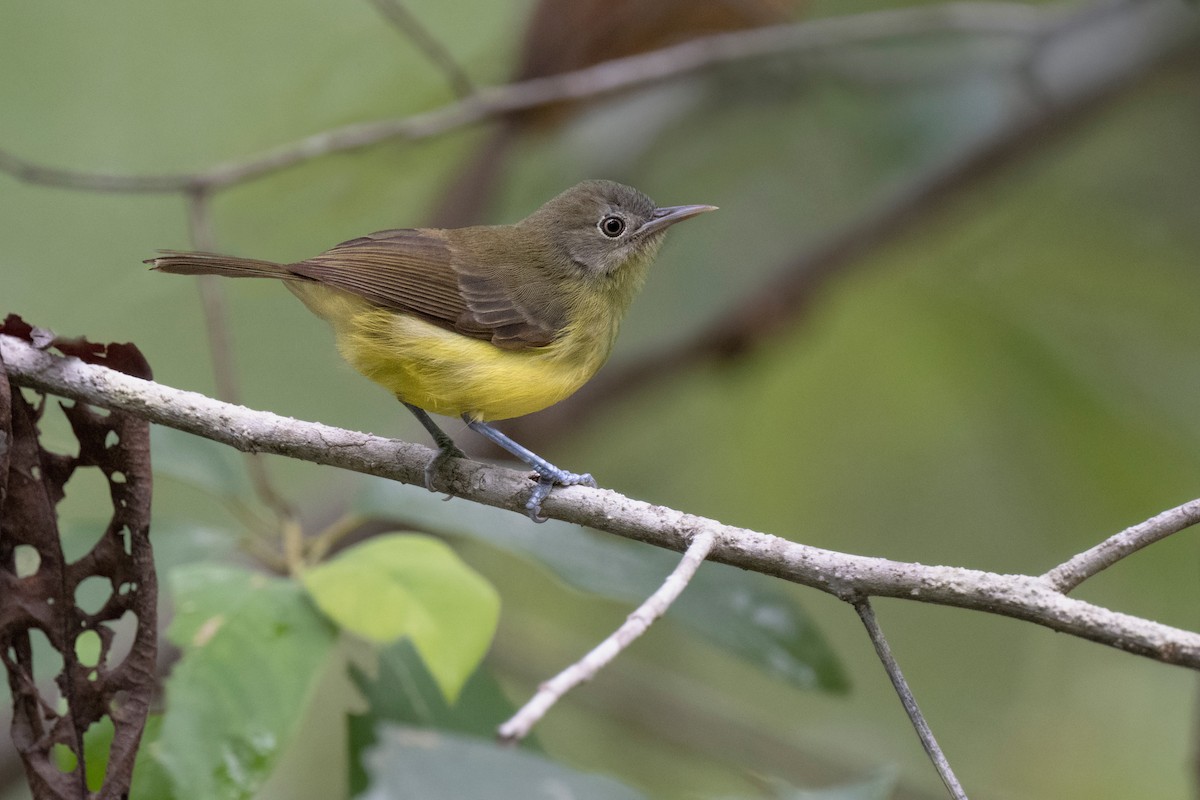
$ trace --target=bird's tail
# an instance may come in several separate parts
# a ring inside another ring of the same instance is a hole
[[[168,273],[192,275],[218,275],[232,277],[257,277],[289,280],[299,278],[284,265],[267,261],[200,252],[160,251],[161,255],[143,262],[152,265],[152,269]]]

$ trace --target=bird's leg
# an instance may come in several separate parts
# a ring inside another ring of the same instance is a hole
[[[424,470],[425,485],[429,491],[436,492],[433,482],[434,477],[438,474],[446,461],[452,458],[466,458],[465,454],[458,448],[450,436],[443,431],[430,417],[427,412],[420,408],[401,400],[402,404],[413,414],[433,438],[438,448],[438,452],[427,464]]]
[[[555,485],[583,485],[595,487],[596,483],[592,476],[586,473],[578,474],[562,470],[513,440],[501,432],[481,421],[475,420],[464,414],[463,418],[469,427],[529,465],[539,476],[538,482],[525,506],[527,513],[534,522],[544,522],[545,518],[540,516],[541,504]]]

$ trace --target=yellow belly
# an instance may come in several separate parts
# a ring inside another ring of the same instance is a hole
[[[316,313],[332,324],[340,353],[359,372],[388,389],[401,400],[431,412],[452,416],[466,414],[478,420],[498,420],[529,414],[559,402],[577,391],[607,360],[616,332],[615,320],[580,320],[557,341],[544,347],[512,351],[441,328],[416,317],[374,307],[353,296],[323,287],[316,293],[303,284],[292,284],[293,291]]]

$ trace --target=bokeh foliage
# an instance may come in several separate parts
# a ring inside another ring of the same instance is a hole
[[[915,561],[1037,573],[1126,525],[1196,495],[1200,332],[1192,300],[1200,289],[1200,61],[1194,44],[1083,111],[1062,120],[913,220],[904,232],[820,285],[793,326],[735,360],[692,368],[612,401],[542,448],[556,463],[593,472],[605,487],[821,546]],[[985,135],[1020,101],[1021,83],[992,64],[1005,43],[985,37],[938,38],[844,54],[895,72],[862,76],[784,60],[720,70],[603,103],[559,129],[525,137],[512,152],[488,217],[509,222],[578,178],[603,176],[634,183],[662,203],[713,202],[723,210],[673,234],[618,343],[618,363],[687,339],[894,184]],[[138,0],[72,6],[5,0],[0,67],[0,147],[50,165],[129,174],[200,169],[343,123],[413,113],[452,99],[442,77],[365,3],[153,4]],[[851,611],[826,597],[764,582],[755,598],[778,595],[830,638],[851,692],[801,691],[680,624],[662,626],[542,726],[538,742],[561,765],[608,773],[649,797],[773,796],[761,773],[804,785],[868,777],[897,763],[907,796],[931,796],[935,781]],[[1184,796],[1191,751],[1193,678],[1188,673],[980,614],[888,601],[877,612],[932,723],[973,797]],[[187,280],[146,273],[138,263],[156,248],[187,246],[184,206],[178,197],[85,194],[23,184],[0,174],[0,308],[65,333],[139,342],[163,383],[212,392],[197,295]],[[371,682],[350,683],[345,660],[362,658],[292,583],[227,563],[242,518],[214,499],[244,493],[239,462],[200,444],[164,439],[154,453],[177,479],[160,480],[154,529],[161,567],[175,582],[206,575],[235,589],[197,594],[225,604],[255,590],[243,613],[279,617],[307,665],[271,688],[300,702],[241,749],[271,744],[269,765],[242,781],[264,797],[338,796],[344,745],[329,740]],[[464,560],[497,587],[504,608],[485,673],[514,701],[621,621],[633,596],[615,589],[636,567],[581,586],[569,561],[593,545],[582,533],[520,548],[523,521],[303,465],[271,462],[281,484],[315,523],[352,508],[444,535]],[[218,195],[212,206],[220,249],[275,259],[300,258],[365,231],[421,222],[444,183],[487,132],[474,128],[415,145],[389,144],[313,162]],[[246,404],[328,423],[422,439],[394,403],[339,362],[325,329],[278,286],[243,281],[226,287]],[[1080,597],[1184,627],[1195,623],[1197,550],[1185,532],[1084,586]],[[529,3],[410,3],[480,84],[506,80]],[[199,631],[182,608],[171,636],[187,650]],[[594,560],[610,565],[639,559],[631,546]],[[816,3],[804,14],[848,13],[844,4]],[[240,740],[210,730],[197,736],[212,745]],[[429,724],[397,713],[378,714],[390,724]],[[170,741],[170,704],[158,740]],[[483,731],[478,718],[450,729]]]

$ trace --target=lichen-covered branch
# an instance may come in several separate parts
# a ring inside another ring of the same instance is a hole
[[[1166,663],[1200,669],[1200,635],[1067,597],[1045,578],[1027,575],[1006,575],[956,567],[920,565],[827,550],[636,500],[609,490],[574,486],[556,489],[543,505],[545,515],[681,552],[700,530],[712,531],[716,542],[708,558],[809,586],[850,601],[859,596],[883,596],[959,607],[1012,617]],[[12,380],[21,385],[123,411],[245,451],[272,453],[424,486],[423,468],[434,453],[427,447],[252,410],[41,351],[19,340],[0,335],[0,351]],[[461,459],[448,464],[446,490],[460,498],[522,513],[525,500],[534,485],[525,473]]]

